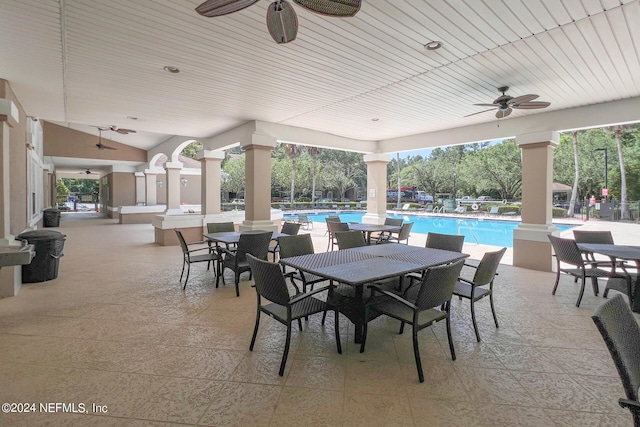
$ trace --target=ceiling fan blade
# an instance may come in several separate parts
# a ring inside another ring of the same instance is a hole
[[[118,133],[123,134],[136,133],[136,131],[131,129],[126,129],[114,127],[112,130]]]
[[[513,99],[511,96],[502,94],[504,95],[502,95],[500,96],[493,101],[494,104],[500,104],[502,103],[511,101]]]
[[[514,105],[513,108],[524,109],[536,109],[545,108],[549,106],[550,106],[550,102],[534,101],[533,102],[529,102],[521,103],[517,105]]]
[[[195,9],[198,14],[207,17],[213,17],[222,16],[239,11],[252,5],[259,0],[207,0]]]
[[[298,5],[313,12],[324,15],[334,17],[352,17],[360,10],[361,4],[361,0],[292,0]]]
[[[513,98],[508,102],[511,104],[520,104],[531,101],[539,97],[538,95],[532,94],[526,94],[528,95],[524,95]]]
[[[510,108],[505,109],[507,110],[498,110],[496,113],[496,117],[499,119],[504,118],[510,115],[512,111],[512,109]]]
[[[482,103],[478,103],[480,104],[472,104],[475,106],[480,106],[493,107],[497,107],[500,105],[498,104]]]
[[[483,113],[494,110],[494,108],[490,108],[492,109],[489,109],[481,111],[467,115],[463,116],[464,117],[468,117]]]
[[[112,150],[116,150],[118,149],[113,147],[107,146],[105,145],[100,142],[101,143],[96,144],[96,147],[101,150],[107,149]]]
[[[270,4],[267,11],[266,21],[269,33],[275,42],[279,44],[289,43],[295,39],[297,34],[298,26],[297,16],[291,4],[284,0],[276,1]]]

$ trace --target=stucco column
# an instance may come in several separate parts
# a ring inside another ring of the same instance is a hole
[[[55,207],[55,202],[52,196],[53,195],[52,188],[52,183],[55,189],[55,181],[54,177],[52,173],[53,167],[51,164],[43,164],[42,177],[43,181],[42,192],[42,206],[46,208],[49,207]]]
[[[221,185],[221,163],[225,156],[224,151],[218,150],[204,150],[199,153],[199,159],[201,163],[201,212],[203,215],[214,214],[219,214],[221,211],[220,199]]]
[[[381,153],[372,153],[364,156],[364,161],[367,165],[367,211],[363,218],[363,223],[369,223],[382,224],[387,216],[386,211],[387,179],[387,166],[391,158],[391,154]]]
[[[271,220],[271,153],[275,147],[277,142],[276,138],[268,135],[254,133],[250,142],[241,142],[241,146],[245,151],[245,219],[238,229],[243,230],[259,229],[263,230],[276,230],[277,226]]]
[[[180,207],[180,202],[181,190],[180,186],[181,172],[183,166],[181,162],[165,162],[166,177],[167,207],[165,211],[165,215],[179,215],[183,213]]]
[[[544,131],[516,136],[516,142],[522,151],[522,222],[514,231],[513,254],[513,265],[543,271],[552,271],[552,253],[548,235],[557,230],[552,223],[552,190],[553,168],[553,154],[559,140],[559,133],[552,131]]]
[[[145,174],[142,172],[135,172],[135,184],[136,204],[146,204],[146,191]]]
[[[160,172],[149,169],[144,170],[145,178],[145,201],[147,206],[153,206],[157,205],[157,174]]]

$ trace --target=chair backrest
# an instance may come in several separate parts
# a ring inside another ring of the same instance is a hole
[[[577,246],[577,244],[574,240],[561,238],[553,235],[547,235],[550,241],[555,253],[558,262],[563,262],[572,265],[580,267],[584,266],[584,261],[580,251]]]
[[[299,214],[297,215],[299,223],[304,224],[309,223],[310,221],[307,214]]]
[[[309,234],[299,234],[301,235],[283,236],[278,239],[280,250],[280,258],[282,259],[290,257],[311,254],[315,253],[311,237]]]
[[[226,232],[231,232],[235,231],[234,223],[232,222],[221,222],[217,223],[207,223],[207,233]]]
[[[464,264],[464,260],[459,260],[453,263],[428,269],[425,274],[415,299],[414,303],[418,308],[418,310],[423,310],[440,306],[450,300],[452,295],[455,283]]]
[[[462,252],[462,248],[464,243],[464,235],[453,235],[429,232],[427,235],[427,238],[425,247],[429,248],[447,250],[455,252]]]
[[[614,244],[612,233],[609,231],[582,230],[573,230],[574,238],[577,243],[605,244]]]
[[[495,207],[491,207],[489,211],[489,214],[498,214],[499,212],[499,206],[493,206]]]
[[[339,249],[349,249],[349,248],[366,246],[366,242],[364,236],[362,232],[354,230],[355,231],[339,231],[335,232],[335,235]]]
[[[282,233],[290,235],[297,235],[301,225],[300,223],[286,222],[282,225],[281,231]]]
[[[619,293],[598,307],[597,307],[592,317],[608,348],[620,376],[627,398],[634,401],[638,401],[638,388],[640,384],[640,340],[640,329],[628,305]]]
[[[335,215],[330,215],[325,218],[326,223],[333,222],[341,222],[339,216]]]
[[[503,256],[507,248],[505,247],[500,250],[493,252],[486,252],[477,267],[473,280],[476,285],[481,286],[489,284],[493,281],[498,267]]]
[[[250,254],[256,257],[256,258],[266,260],[268,254],[269,244],[273,233],[271,231],[263,232],[255,232],[249,231],[241,234],[238,242],[236,256],[239,261],[246,261],[246,254]]]
[[[401,229],[398,236],[398,241],[407,240],[409,239],[411,229],[414,224],[413,222],[403,223]]]
[[[399,226],[401,226],[403,223],[403,219],[401,218],[396,218],[387,217],[385,220],[384,225]]]
[[[335,232],[346,231],[350,231],[348,223],[336,222],[327,222],[327,227],[330,233],[330,234],[334,234]]]
[[[408,210],[410,207],[410,203],[407,203],[402,206],[402,210]]]
[[[254,278],[255,288],[257,293],[268,300],[279,305],[288,305],[290,299],[285,279],[279,264],[259,259],[250,254],[247,254],[247,260],[251,269]]]
[[[465,205],[461,205],[454,209],[454,212],[459,213],[463,213],[467,212],[467,208],[469,208]]]
[[[182,234],[178,229],[174,229],[175,233],[176,232],[183,254],[188,254],[188,246]]]

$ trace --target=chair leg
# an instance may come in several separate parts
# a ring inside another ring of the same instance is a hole
[[[256,316],[256,320],[253,334],[250,346],[250,351],[253,351],[254,346],[258,331],[260,319],[260,309],[258,308]]]
[[[554,287],[552,293],[552,295],[555,295],[556,293],[557,288],[559,283],[560,275],[561,271],[560,273],[559,265],[557,266],[558,270],[557,273]]]
[[[446,325],[448,341],[450,349],[452,360],[454,361],[456,360],[456,356],[454,346],[452,339],[451,331],[450,318],[450,313],[448,313],[446,320]]]
[[[420,357],[419,350],[417,332],[418,334],[418,328],[413,324],[413,341],[414,355],[420,384],[424,382],[424,377]]]
[[[302,323],[300,318],[297,319],[298,321],[299,330],[302,332],[303,328],[302,330]]]
[[[403,334],[405,325],[405,322],[401,322],[400,328],[399,330],[399,334]]]
[[[335,319],[334,322],[335,335],[336,337],[337,350],[339,354],[342,354],[342,350],[341,343],[339,327],[339,312],[336,310],[334,310]]]
[[[235,273],[235,280],[236,296],[239,297],[239,280],[240,274],[237,270]]]
[[[183,259],[183,263],[182,270],[179,282],[182,283],[182,280],[184,273],[185,268],[186,260]]]
[[[594,296],[598,296],[599,292],[599,288],[598,281],[597,277],[593,277],[591,278],[594,295]]]
[[[188,280],[190,272],[190,263],[187,263],[187,270],[184,284],[183,289],[184,291],[186,288],[186,287]]]
[[[496,328],[499,328],[498,322],[495,310],[493,298],[493,294],[492,291],[489,295],[490,301],[490,305],[492,312],[494,320],[494,322],[496,326]]]
[[[472,320],[472,321],[475,333],[477,339],[477,343],[481,341],[477,325],[477,323],[475,315],[475,310],[474,301],[471,297],[470,301]]]
[[[287,330],[285,347],[279,371],[279,376],[283,376],[288,355],[290,345],[290,341],[292,332],[292,323],[290,319],[287,325]]]
[[[365,348],[367,334],[368,330],[367,323],[365,322],[362,328],[362,333],[360,349],[360,353],[363,353]]]
[[[584,293],[586,281],[586,279],[583,275],[581,283],[581,287],[578,298],[576,303],[576,307],[579,307]]]

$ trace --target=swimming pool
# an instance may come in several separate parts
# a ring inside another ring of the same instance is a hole
[[[430,232],[464,235],[466,243],[476,243],[489,245],[509,247],[513,247],[513,230],[518,226],[520,222],[493,220],[482,217],[474,218],[455,218],[430,216],[428,217],[412,215],[388,214],[393,218],[402,218],[406,222],[415,222],[411,232],[426,234]],[[340,212],[339,216],[343,222],[361,222],[365,212]],[[328,215],[326,212],[321,214],[308,214],[309,219],[314,222],[325,223],[325,219]],[[573,226],[556,224],[557,228],[562,231],[572,228]],[[296,217],[296,214],[286,214],[284,218]]]

